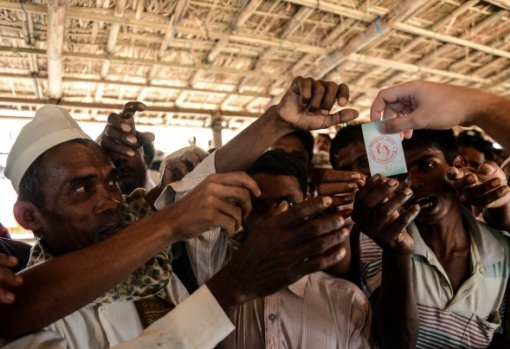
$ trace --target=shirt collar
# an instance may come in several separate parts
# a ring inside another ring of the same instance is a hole
[[[305,292],[307,284],[308,284],[309,275],[307,275],[290,285],[288,285],[288,289],[297,296],[302,297],[300,298],[304,297]]]
[[[467,210],[463,207],[462,212],[462,216],[464,221],[467,225],[471,235],[476,244],[481,262],[485,268],[496,263],[504,259],[504,252],[502,246],[492,234],[488,227],[479,221]],[[408,226],[408,232],[414,240],[414,255],[419,255],[427,257],[429,249],[420,234],[414,222]]]

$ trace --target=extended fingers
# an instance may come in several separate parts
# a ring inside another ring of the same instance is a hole
[[[338,263],[344,259],[346,255],[346,251],[345,248],[341,247],[341,243],[335,244],[334,243],[335,240],[330,241],[332,242],[327,241],[323,243],[323,247],[324,246],[332,244],[331,248],[319,254],[315,254],[305,259],[295,267],[295,270],[304,275],[318,271],[323,270],[333,265]],[[328,239],[338,233],[335,232],[321,237],[323,240]]]
[[[335,170],[327,171],[322,180],[322,183],[350,182],[358,183],[361,188],[365,183],[365,179],[364,175],[358,172],[349,171]]]
[[[485,183],[481,186],[487,187],[488,186],[494,187],[478,195],[473,191],[470,190],[476,188],[470,188],[464,191],[466,197],[472,205],[479,207],[483,207],[490,208],[500,207],[507,203],[510,199],[510,188],[506,185],[498,186],[499,180],[495,178],[493,181]],[[491,182],[497,183],[491,186]]]
[[[310,102],[312,97],[313,89],[312,83],[311,79],[307,79],[300,76],[297,76],[293,81],[291,85],[290,90],[299,96],[300,102],[303,107],[307,106]]]
[[[210,205],[215,207],[220,214],[217,219],[214,220],[220,227],[227,231],[228,234],[231,235],[235,234],[241,226],[242,222],[243,215],[243,211],[241,207],[237,205],[227,201],[219,199],[215,197],[211,197],[209,201]]]
[[[12,267],[16,266],[18,262],[17,258],[13,256],[9,256],[5,254],[0,253],[0,267]]]
[[[280,215],[279,220],[281,227],[291,227],[302,226],[303,222],[309,219],[309,217],[314,217],[318,216],[322,214],[326,208],[330,207],[332,203],[332,198],[328,197],[317,197],[306,201],[299,204],[292,209],[287,211]]]
[[[0,303],[10,304],[14,301],[15,295],[11,292],[4,288],[4,286],[12,287],[16,287],[22,285],[22,278],[10,270],[4,267],[0,267]],[[16,258],[0,254],[0,265],[8,267],[14,266],[18,263]]]
[[[141,102],[137,101],[131,101],[125,104],[123,109],[119,114],[120,117],[124,119],[128,119],[134,116],[134,114],[138,111],[143,111],[146,109],[146,105]]]
[[[362,202],[365,208],[371,209],[378,205],[387,199],[390,194],[397,190],[399,182],[397,179],[393,178],[388,179],[383,177],[376,175],[369,180],[361,190],[357,192],[356,197],[356,202]]]
[[[339,85],[337,92],[337,96],[336,96],[338,103],[341,107],[344,107],[347,103],[349,101],[350,95],[349,87],[345,84],[343,83]]]

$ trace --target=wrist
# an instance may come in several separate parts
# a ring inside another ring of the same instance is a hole
[[[222,308],[227,314],[233,311],[237,307],[249,300],[240,289],[236,278],[230,277],[227,271],[228,265],[211,279],[211,280],[207,282],[207,286]]]
[[[296,129],[293,125],[286,121],[280,116],[279,111],[278,105],[271,105],[261,117],[266,118],[268,123],[274,124],[275,129],[281,131],[283,136],[287,134],[296,130]]]

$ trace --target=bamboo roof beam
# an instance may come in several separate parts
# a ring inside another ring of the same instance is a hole
[[[282,39],[287,39],[298,27],[302,25],[305,20],[313,13],[313,9],[305,7],[301,7],[298,11],[292,18],[289,24],[282,33],[281,36]],[[254,65],[253,70],[257,70],[267,57],[273,55],[276,50],[273,46],[262,51]],[[246,82],[247,77],[244,77],[238,85],[238,88],[244,85]],[[272,84],[267,90],[268,94],[273,88]]]
[[[448,38],[448,41],[444,40],[439,40],[441,41],[469,48],[489,54],[507,58],[510,58],[510,52],[485,45],[475,43],[469,40],[469,37],[491,26],[504,15],[509,13],[503,10],[496,13],[479,23],[469,32],[463,33],[460,38]],[[435,57],[443,55],[449,48],[447,45],[444,45],[439,48],[432,54],[420,60],[417,64],[429,64],[431,60]],[[424,33],[420,30],[418,35],[428,37]]]
[[[229,95],[242,97],[265,98],[270,99],[274,95],[247,91],[246,90],[242,91],[233,90],[229,91],[221,91],[212,89],[194,88],[179,86],[174,86],[167,84],[161,85],[155,84],[150,86],[152,88],[167,91],[176,91],[195,92],[207,94]],[[144,83],[129,82],[124,80],[120,81],[112,80],[105,80],[85,78],[67,77],[63,77],[63,83],[73,83],[84,84],[88,83],[92,84],[96,84],[102,81],[106,85],[123,86],[127,88],[142,88],[146,86]],[[24,74],[0,73],[0,79],[23,81],[31,80],[34,79],[38,81],[46,80],[44,76],[32,76]]]
[[[235,21],[230,30],[230,33],[237,31],[239,27],[243,26],[249,18],[255,11],[260,4],[261,0],[248,1],[245,6],[239,13]],[[215,59],[227,45],[230,39],[228,35],[218,40],[207,56],[206,62],[211,64]]]
[[[430,29],[431,31],[435,32],[439,30],[450,23],[456,18],[460,16],[480,1],[478,0],[470,0],[460,6],[450,13],[445,16],[435,23],[433,25]],[[412,40],[401,49],[397,54],[392,56],[391,59],[396,60],[401,60],[403,56],[407,54],[416,48],[425,44],[428,39],[420,36],[413,40]],[[363,84],[366,78],[368,78],[373,72],[368,72],[358,78],[356,82],[358,84]]]
[[[208,33],[210,39],[218,39],[227,38],[231,41],[236,41],[272,47],[277,47],[305,53],[311,52],[315,52],[319,54],[327,54],[326,50],[319,46],[301,44],[284,40],[268,38],[263,38],[259,36],[247,33],[241,31],[231,34],[209,30]],[[94,12],[89,10],[87,11],[81,8],[70,8],[66,10],[66,17],[71,18],[112,23],[119,23],[130,26],[160,30],[166,30],[167,26],[167,22],[151,22],[147,20],[138,20],[134,19],[133,11],[126,11],[126,15],[122,18],[117,18],[113,17],[113,10],[108,10],[106,14]],[[451,43],[479,50],[499,56],[508,57],[509,53],[505,51],[486,46],[473,43],[467,40],[462,40],[452,36],[439,34],[429,30],[402,23],[394,23],[393,29],[438,40],[438,41]],[[203,32],[199,29],[176,24],[175,29],[178,33],[202,36]],[[328,9],[328,12],[346,16],[354,11],[350,9],[343,13],[340,12],[341,6],[325,7],[324,3],[320,2],[320,10]],[[0,0],[0,8],[21,11],[17,3],[5,0]],[[43,9],[44,5],[30,4],[25,4],[26,11],[32,13],[44,13]],[[284,0],[288,2],[302,3],[306,6],[317,8],[317,0]],[[356,10],[356,19],[365,21],[369,18],[376,18],[376,15],[368,17],[365,12]],[[163,20],[164,16],[158,16],[154,15],[149,18],[155,17]],[[384,14],[384,11],[378,11],[378,13]]]
[[[369,45],[374,41],[388,34],[389,30],[397,23],[408,18],[421,8],[422,5],[426,4],[426,0],[406,0],[401,2],[387,13],[383,18],[377,19],[368,27],[364,33],[360,33],[352,38],[341,47],[328,53],[327,57],[323,58],[314,69],[312,75],[317,78],[322,78],[339,65],[350,55],[361,50]]]
[[[117,23],[113,23],[110,28],[108,40],[106,46],[105,52],[106,56],[113,54],[116,44],[121,25]],[[114,17],[123,17],[126,7],[126,0],[118,0],[114,12]],[[103,62],[101,73],[101,78],[104,79],[108,76],[110,66],[110,62],[107,57]],[[104,85],[100,83],[97,87],[95,95],[95,101],[98,102],[101,100],[102,94],[104,90]]]
[[[129,57],[113,56],[109,56],[110,61],[119,63],[140,64],[149,66],[154,64],[168,67],[195,70],[201,70],[223,74],[230,74],[240,76],[247,76],[263,78],[271,80],[277,80],[288,81],[292,78],[288,75],[280,74],[271,74],[260,72],[256,72],[248,70],[244,70],[221,66],[212,66],[204,64],[182,64],[164,61],[160,61],[155,59],[149,59]],[[46,54],[46,50],[4,46],[0,46],[0,52],[27,53],[42,55]],[[105,55],[75,52],[64,52],[62,56],[66,57],[80,59],[105,60]]]
[[[434,75],[463,81],[471,83],[476,83],[481,84],[490,82],[488,81],[490,80],[470,75],[466,75],[437,69],[430,68],[413,64],[408,64],[400,62],[358,54],[352,54],[347,58],[351,61],[359,63],[372,64],[378,66],[391,68],[399,71],[406,72],[420,73]]]
[[[510,1],[506,0],[485,0],[485,2],[492,4],[506,10],[510,10]]]
[[[261,115],[258,113],[253,113],[242,111],[207,109],[200,109],[182,108],[174,106],[172,107],[163,106],[158,104],[148,104],[145,113],[171,113],[183,115],[211,115],[220,115],[230,117],[252,118],[256,118]],[[65,108],[77,108],[91,110],[114,111],[118,112],[123,109],[124,104],[92,103],[63,100],[58,105]],[[49,102],[44,99],[22,98],[16,98],[1,96],[0,105],[9,104],[21,104],[35,106],[41,106],[46,104]]]
[[[229,33],[235,32],[238,28],[243,26],[253,13],[254,13],[261,2],[261,0],[254,0],[246,3],[245,7],[241,9],[236,18],[234,22],[229,29]],[[225,49],[229,42],[230,38],[228,36],[220,39],[216,42],[209,52],[205,61],[206,64],[212,64],[217,56]],[[192,87],[200,80],[201,76],[201,72],[197,71],[190,79],[189,83]]]
[[[48,90],[50,101],[59,101],[62,97],[62,88],[63,66],[62,56],[64,35],[65,15],[65,0],[48,0],[47,10],[48,18],[47,54],[48,68]]]

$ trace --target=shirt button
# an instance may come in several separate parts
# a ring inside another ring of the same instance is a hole
[[[270,314],[268,317],[272,324],[273,322],[274,324],[274,322],[276,319],[277,318],[275,314]]]

